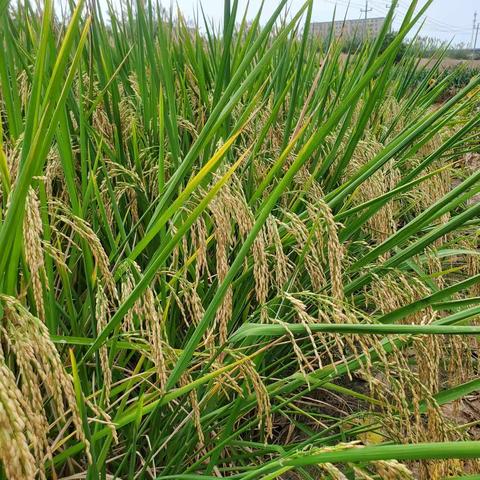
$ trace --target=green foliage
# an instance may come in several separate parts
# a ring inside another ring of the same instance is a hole
[[[414,46],[405,40],[429,6],[413,1],[398,32],[390,33],[396,1],[378,38],[350,48],[332,37],[323,45],[309,34],[313,2],[308,0],[298,12],[285,16],[285,0],[265,22],[260,10],[250,24],[235,0],[225,2],[224,26],[220,31],[200,14],[192,28],[174,11],[166,12],[150,1],[130,0],[102,11],[98,2],[69,2],[67,20],[57,18],[50,0],[37,12],[35,2],[10,7],[0,4],[0,169],[0,370],[11,390],[0,394],[0,459],[5,466],[9,452],[3,438],[31,450],[35,469],[48,477],[82,475],[88,478],[287,478],[291,469],[300,478],[380,478],[387,471],[408,478],[410,466],[424,479],[476,470],[480,446],[469,437],[469,425],[461,425],[443,408],[477,390],[480,295],[479,218],[480,78],[474,71],[439,71],[443,51],[430,66],[420,67]],[[14,335],[12,311],[23,313],[25,326],[34,316],[44,322],[42,345],[54,343],[62,363],[30,356],[30,336]],[[55,401],[55,387],[46,372],[66,370],[71,377],[71,397],[63,410]],[[12,408],[29,407],[38,423],[47,426],[48,449],[28,420],[13,421]]]
[[[380,52],[383,52],[390,44],[395,38],[397,34],[394,32],[389,32],[389,33],[385,35],[383,42],[380,48]],[[400,47],[397,51],[395,61],[398,62],[403,58],[408,50],[406,43],[402,43]]]

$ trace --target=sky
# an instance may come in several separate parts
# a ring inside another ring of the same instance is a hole
[[[472,37],[473,19],[474,11],[478,11],[477,22],[480,22],[480,0],[434,0],[427,13],[422,35],[437,38],[443,41],[449,41],[453,39],[454,44],[462,43],[469,47]],[[334,10],[336,8],[336,18],[343,19],[347,14],[347,18],[359,18],[361,14],[360,10],[365,8],[365,0],[350,0],[350,8],[347,7],[349,0],[314,0],[314,5],[312,17],[312,21],[328,21],[332,19]],[[216,22],[220,22],[223,17],[223,0],[201,0],[205,14]],[[379,17],[384,16],[391,2],[387,0],[368,0],[369,17]],[[174,4],[178,5],[186,18],[193,19],[200,0],[175,0]],[[400,0],[397,11],[395,24],[398,25],[409,4],[409,0]],[[276,0],[265,0],[264,12],[266,17],[273,12],[278,4]],[[255,14],[261,4],[261,0],[250,0],[250,19]],[[296,12],[305,0],[289,0],[291,11]],[[239,0],[239,11],[242,15],[248,0]],[[162,6],[170,7],[170,0],[161,0]],[[480,46],[480,34],[479,34],[477,46]],[[424,5],[425,0],[420,0],[419,4]]]

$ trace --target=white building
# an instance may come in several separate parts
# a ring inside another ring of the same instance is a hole
[[[312,22],[311,27],[311,33],[322,37],[326,37],[330,34],[332,27],[336,38],[342,36],[346,38],[351,38],[355,36],[362,39],[364,36],[373,37],[377,36],[380,32],[385,22],[385,17],[378,17],[376,18],[372,18],[364,19],[329,22]]]

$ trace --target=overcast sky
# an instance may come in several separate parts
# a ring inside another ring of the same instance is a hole
[[[423,32],[424,36],[429,36],[449,41],[454,37],[454,44],[461,43],[469,45],[472,37],[473,17],[474,11],[479,10],[477,20],[480,21],[480,0],[434,0],[428,12]],[[336,4],[337,12],[336,17],[342,19],[347,12],[347,18],[359,18],[361,14],[360,9],[365,7],[365,0],[351,0],[347,11],[348,0],[314,0],[312,21],[331,21]],[[216,21],[221,21],[223,14],[223,0],[201,0],[206,15]],[[372,17],[385,16],[390,0],[368,0],[370,10],[367,14]],[[175,0],[173,5],[178,4],[185,17],[192,18],[200,0]],[[397,12],[397,25],[408,7],[410,0],[400,0]],[[264,12],[266,16],[272,13],[278,3],[276,0],[265,0]],[[261,0],[250,0],[250,19],[255,13],[261,4]],[[296,10],[303,4],[305,0],[288,0],[292,11]],[[248,0],[239,0],[240,7],[239,11],[243,13]],[[162,6],[170,7],[170,0],[161,0]],[[420,4],[424,4],[425,0],[420,0]],[[480,33],[477,46],[480,44]]]

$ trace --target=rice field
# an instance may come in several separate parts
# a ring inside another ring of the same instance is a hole
[[[396,36],[389,36],[396,4],[394,0],[380,35],[346,52],[343,38],[318,39],[310,34],[313,1],[308,0],[299,11],[286,13],[286,0],[266,19],[260,8],[251,22],[236,0],[225,0],[223,25],[212,24],[200,11],[193,27],[176,9],[166,10],[151,0],[98,1],[70,0],[61,10],[50,0],[0,3],[0,479],[301,479],[444,479],[480,473],[479,378],[480,290],[480,77],[475,74],[445,98],[457,72],[443,73],[444,50],[429,65],[420,65],[414,35],[430,3],[413,1]]]

